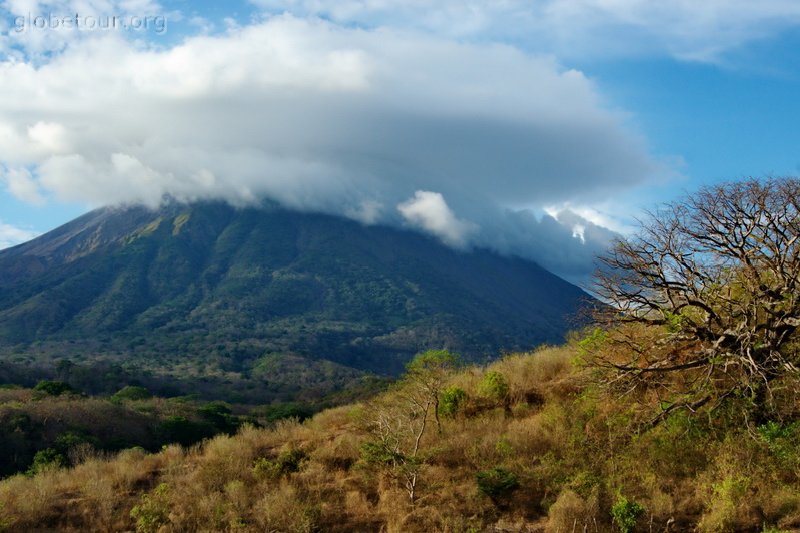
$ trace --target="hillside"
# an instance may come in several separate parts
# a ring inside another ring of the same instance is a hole
[[[414,398],[420,399],[419,383],[408,379],[370,401],[324,411],[305,423],[281,422],[273,429],[242,428],[236,436],[218,436],[191,450],[172,445],[153,455],[134,448],[113,457],[90,457],[73,469],[44,468],[34,477],[19,476],[0,481],[0,531],[268,531],[307,532],[385,531],[389,532],[548,531],[701,531],[779,532],[800,530],[800,428],[795,424],[768,423],[749,431],[731,408],[710,416],[675,411],[664,424],[648,428],[647,421],[660,407],[647,390],[626,394],[625,401],[595,386],[590,371],[578,365],[579,344],[507,357],[484,369],[474,367],[448,374],[443,383],[441,433],[432,416],[415,418]],[[428,420],[427,428],[419,434],[421,420]],[[413,500],[408,489],[413,476]],[[421,435],[417,452],[415,435]]]
[[[212,397],[236,391],[234,400],[248,401],[309,394],[317,396],[357,382],[362,373],[396,374],[411,355],[432,346],[458,350],[471,360],[482,360],[506,350],[519,350],[562,339],[586,293],[532,263],[483,250],[457,251],[419,233],[378,226],[367,226],[337,217],[288,211],[267,203],[257,208],[236,209],[221,202],[190,205],[172,204],[155,211],[137,207],[96,210],[30,242],[0,252],[0,357],[21,366],[50,365],[65,358],[84,364],[100,361],[122,365],[132,375],[169,376],[180,387]]]

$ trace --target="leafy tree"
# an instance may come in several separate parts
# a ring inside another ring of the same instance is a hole
[[[185,446],[189,446],[198,442],[204,438],[211,436],[213,432],[210,427],[190,420],[182,416],[174,415],[168,417],[159,424],[158,431],[162,440],[166,442],[177,443]]]
[[[112,396],[112,400],[117,401],[128,401],[145,400],[153,397],[151,392],[147,389],[145,387],[128,385],[124,387]]]
[[[230,433],[235,432],[239,424],[237,417],[233,415],[230,405],[222,401],[212,401],[198,408],[198,414],[204,419],[213,425],[217,430]]]
[[[290,418],[295,418],[301,421],[311,417],[316,411],[312,405],[302,402],[277,402],[270,405],[262,406],[253,410],[255,415],[271,423]]]
[[[55,366],[56,373],[60,380],[65,381],[69,378],[72,371],[76,365],[69,359],[60,359]]]
[[[427,429],[430,412],[433,411],[439,433],[441,433],[441,424],[439,414],[441,395],[447,379],[459,365],[459,357],[446,350],[429,350],[419,354],[408,364],[405,379],[399,382],[390,401],[376,401],[369,404],[366,426],[374,438],[362,446],[362,459],[368,464],[375,464],[388,469],[402,481],[412,503],[415,501],[417,484],[425,463],[421,448],[423,437]]]
[[[76,393],[78,391],[66,383],[59,381],[42,380],[38,382],[34,389],[36,391],[42,392],[49,395],[56,396],[66,393]]]
[[[447,379],[460,365],[460,358],[447,350],[429,350],[417,355],[407,366],[406,380],[419,386],[432,403],[438,432],[441,433],[440,410],[440,396]]]
[[[778,378],[798,376],[798,352],[794,345],[800,320],[800,180],[795,178],[776,178],[760,181],[753,179],[707,187],[676,202],[665,204],[642,221],[636,236],[618,239],[609,253],[601,258],[603,269],[597,274],[595,290],[608,305],[597,316],[607,327],[609,349],[594,350],[598,364],[622,372],[631,388],[643,383],[656,388],[666,373],[680,373],[685,377],[669,382],[672,390],[657,421],[676,409],[696,410],[710,401],[739,396],[747,396],[762,417],[772,397],[772,386]]]

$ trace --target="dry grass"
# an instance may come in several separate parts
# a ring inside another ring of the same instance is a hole
[[[399,401],[398,391],[387,392],[381,402],[326,410],[305,423],[283,422],[270,431],[246,426],[235,436],[218,436],[188,451],[173,445],[153,455],[131,449],[113,457],[90,457],[73,469],[48,471],[33,477],[17,476],[0,482],[0,530],[117,531],[271,531],[304,532],[319,531],[452,532],[485,531],[612,531],[610,509],[620,494],[646,507],[644,521],[657,532],[671,524],[672,530],[730,531],[760,531],[764,525],[786,528],[800,527],[800,481],[797,473],[746,432],[729,428],[720,436],[703,427],[699,429],[665,426],[637,435],[633,430],[640,409],[586,390],[583,372],[572,365],[573,353],[569,348],[548,348],[529,354],[509,356],[483,370],[467,369],[453,377],[450,384],[463,388],[469,402],[455,417],[443,419],[443,434],[438,434],[432,421],[422,440],[417,494],[413,504],[404,488],[401,469],[366,461],[361,446],[373,437],[363,423],[369,409]],[[512,472],[520,482],[518,490],[491,498],[479,491],[475,473],[497,467]],[[485,371],[500,372],[508,382],[508,399],[493,403],[479,397],[478,388]],[[295,463],[280,463],[287,457],[296,457]]]

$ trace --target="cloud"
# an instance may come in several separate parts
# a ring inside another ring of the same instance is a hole
[[[38,235],[36,232],[20,228],[0,222],[0,249],[4,249],[29,240],[32,239]]]
[[[41,205],[46,201],[40,192],[39,186],[28,169],[22,168],[12,168],[7,170],[0,175],[0,182],[3,182],[10,193],[18,199],[31,204],[37,205]]]
[[[550,56],[530,55],[508,45],[458,42],[448,38],[388,28],[365,29],[287,15],[274,17],[215,36],[196,36],[173,46],[149,46],[114,33],[75,42],[43,62],[8,59],[0,64],[0,163],[11,169],[27,169],[14,182],[12,193],[35,203],[44,197],[100,205],[135,202],[157,207],[166,197],[183,201],[216,198],[243,205],[268,196],[289,207],[338,214],[368,223],[413,224],[451,244],[488,246],[537,259],[544,264],[565,264],[569,257],[585,260],[579,251],[557,252],[537,246],[593,247],[584,231],[585,245],[557,222],[512,214],[515,208],[566,204],[582,205],[614,198],[617,193],[674,172],[650,154],[646,141],[630,126],[629,116],[609,105],[583,73],[564,67]],[[554,244],[556,233],[570,241]]]
[[[98,203],[131,200],[158,203],[164,193],[183,198],[223,195],[244,198],[268,192],[300,205],[333,194],[380,200],[389,192],[399,201],[417,190],[439,190],[451,201],[450,190],[503,202],[534,200],[541,202],[607,195],[668,170],[650,157],[645,141],[626,125],[627,116],[606,106],[587,77],[546,57],[530,56],[508,46],[465,44],[385,30],[367,31],[281,16],[224,36],[195,38],[165,50],[140,49],[114,36],[78,44],[41,67],[18,61],[0,63],[0,138],[0,159],[7,164],[34,166],[42,186],[65,197]]]
[[[619,55],[667,54],[683,59],[716,62],[724,54],[753,41],[768,39],[800,24],[800,4],[790,0],[769,0],[754,2],[747,0],[677,0],[666,2],[645,0],[510,0],[491,2],[455,0],[291,0],[254,0],[253,3],[271,12],[288,12],[300,16],[319,16],[342,23],[372,27],[391,26],[429,32],[461,39],[496,40],[519,43],[531,49],[556,53],[560,57]]]
[[[360,222],[365,225],[372,225],[378,223],[380,220],[384,209],[384,205],[381,202],[373,200],[364,200],[358,205],[354,207],[345,208],[344,215],[347,217]]]
[[[437,192],[423,191],[416,191],[413,198],[399,204],[397,208],[405,220],[412,226],[438,237],[445,243],[455,247],[463,248],[468,244],[470,234],[475,232],[477,228],[474,224],[458,219],[449,207],[441,194]]]

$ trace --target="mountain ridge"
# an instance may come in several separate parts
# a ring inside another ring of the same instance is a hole
[[[170,204],[155,210],[134,206],[99,209],[28,242],[0,252],[0,355],[46,352],[52,359],[86,346],[93,356],[142,360],[151,368],[155,359],[194,360],[198,376],[202,365],[250,376],[262,357],[281,355],[327,360],[357,370],[388,374],[397,373],[412,354],[430,347],[446,347],[463,353],[468,359],[481,360],[505,350],[517,350],[560,341],[570,326],[569,319],[588,295],[534,263],[484,250],[455,250],[417,232],[382,226],[371,226],[329,215],[294,212],[269,203],[256,207],[235,208],[220,202]]]

